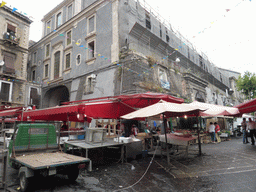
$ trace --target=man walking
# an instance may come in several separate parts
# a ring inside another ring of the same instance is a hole
[[[256,137],[256,135],[254,134],[256,134],[255,130],[256,126],[256,123],[255,122],[250,119],[252,118],[249,118],[248,127],[248,128],[250,131],[251,143],[252,141],[251,145],[254,145],[255,142],[254,137]]]
[[[241,124],[243,133],[243,144],[245,144],[249,143],[248,140],[248,136],[247,135],[248,129],[246,121],[246,118],[243,118],[243,120]]]

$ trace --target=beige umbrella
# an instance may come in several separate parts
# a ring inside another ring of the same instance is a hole
[[[174,117],[187,115],[194,116],[199,116],[199,112],[207,109],[202,109],[196,106],[192,106],[187,104],[181,104],[171,103],[161,100],[157,103],[149,106],[138,110],[128,114],[121,116],[121,118],[128,119],[140,118],[151,117],[159,117],[160,119],[160,115],[163,115],[163,121],[165,122],[165,117]],[[165,138],[167,144],[166,125],[164,122]],[[201,144],[202,143],[198,142],[199,146],[199,155],[201,155]],[[169,157],[168,146],[167,148],[167,159],[169,165]],[[198,139],[199,137],[199,132],[198,134]]]
[[[219,105],[212,104],[199,102],[197,101],[195,101],[193,102],[187,105],[189,105],[195,107],[201,108],[206,110],[202,112],[200,112],[199,116],[235,116],[240,113],[239,112],[238,108],[232,107],[223,106]]]
[[[165,117],[174,117],[187,115],[194,116],[199,116],[199,112],[201,111],[205,111],[206,109],[201,108],[197,106],[192,106],[188,104],[182,104],[170,103],[162,100],[157,103],[144,108],[142,108],[138,110],[120,117],[126,119],[142,118],[147,117],[151,117],[160,118],[160,115],[164,113]]]

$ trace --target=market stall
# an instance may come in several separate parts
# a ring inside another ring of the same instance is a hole
[[[255,112],[256,110],[256,99],[253,99],[248,101],[235,106],[234,108],[238,108],[240,113],[239,112],[239,116],[242,116],[242,114],[247,113]]]
[[[166,118],[171,117],[180,117],[186,115],[194,116],[198,116],[200,112],[205,110],[198,107],[191,106],[187,104],[178,104],[166,102],[162,100],[157,103],[144,108],[138,110],[129,114],[122,116],[122,118],[127,119],[140,118],[145,117],[149,117],[159,119],[162,117],[163,121],[166,122]],[[167,144],[173,140],[168,140],[168,136],[171,137],[171,135],[166,133],[166,123],[164,123],[164,126],[165,134],[159,137],[163,138],[165,138],[165,143]],[[169,151],[167,146],[167,159],[169,165]],[[201,154],[201,144],[199,141],[199,154]],[[175,138],[182,141],[185,140],[181,137],[179,138]],[[200,140],[200,136],[198,134],[198,140]]]

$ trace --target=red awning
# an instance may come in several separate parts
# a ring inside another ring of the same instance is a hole
[[[18,108],[14,109],[8,109],[0,111],[0,117],[16,117],[20,116],[22,112],[22,108]]]
[[[62,105],[64,106],[59,106],[48,108],[47,108],[36,110],[25,111],[23,114],[23,120],[36,120],[55,121],[71,121],[82,122],[84,121],[83,117],[82,119],[78,119],[79,109],[79,105]]]
[[[174,97],[170,95],[166,94],[162,94],[156,93],[147,92],[147,93],[138,94],[122,95],[116,97],[119,101],[125,104],[131,106],[129,107],[140,108],[146,107],[148,106],[156,103],[160,101],[161,100],[163,100],[167,102],[176,103],[183,103],[184,101],[183,99]]]
[[[0,119],[0,123],[2,123],[4,121],[6,123],[13,123],[17,121],[19,121],[21,120],[17,117],[13,118],[10,118]]]
[[[252,100],[245,102],[236,106],[235,107],[239,109],[240,114],[255,112],[256,110],[256,99],[252,99]]]
[[[120,102],[111,100],[106,100],[104,101],[92,102],[84,103],[80,104],[80,114],[83,114],[87,116],[88,117],[96,119],[119,119],[120,117],[121,116],[132,112],[136,110]]]

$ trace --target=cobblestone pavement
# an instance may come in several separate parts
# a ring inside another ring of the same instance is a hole
[[[49,178],[43,178],[33,181],[34,187],[33,191],[44,192],[48,191],[57,192],[85,191],[92,192],[108,192],[117,191],[134,192],[138,191],[155,192],[171,191],[176,192],[201,192],[220,191],[226,192],[231,191],[256,192],[256,147],[249,144],[242,144],[242,138],[235,138],[230,141],[222,142],[218,144],[202,144],[203,157],[197,157],[198,151],[197,145],[190,146],[189,154],[188,158],[184,158],[184,153],[183,149],[171,156],[170,165],[167,165],[166,157],[161,158],[161,156],[157,154],[151,164],[152,155],[148,155],[147,157],[129,161],[123,164],[112,162],[105,165],[93,165],[93,172],[88,172],[82,170],[76,182],[71,183],[63,176],[56,176]],[[18,186],[17,171],[8,167],[8,179],[12,189],[17,190]]]

